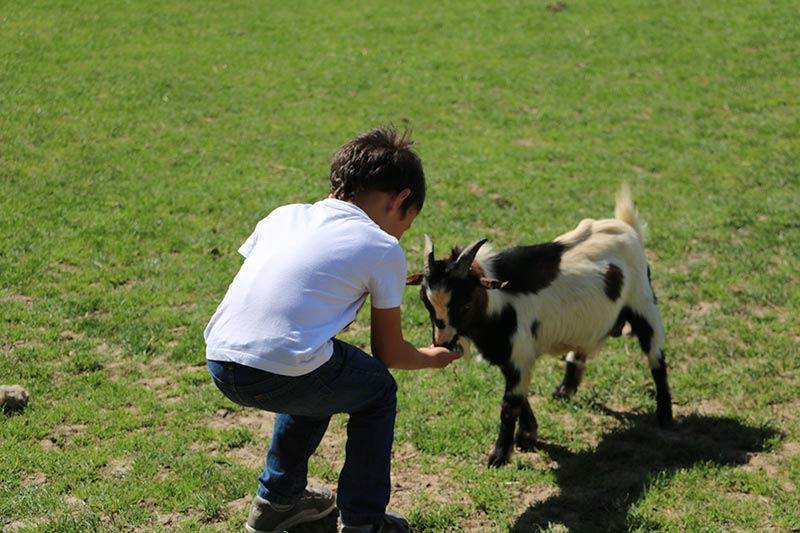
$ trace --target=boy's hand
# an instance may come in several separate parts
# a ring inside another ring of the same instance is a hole
[[[431,345],[431,346],[424,348],[420,348],[419,351],[430,358],[430,368],[444,368],[457,359],[461,358],[462,354],[443,347],[439,347]]]
[[[389,368],[408,370],[431,368],[444,368],[457,359],[462,355],[446,348],[433,346],[418,348],[403,338],[401,327],[400,308],[380,309],[373,307],[371,314],[371,346],[373,355]]]

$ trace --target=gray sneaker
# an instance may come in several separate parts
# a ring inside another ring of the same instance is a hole
[[[411,533],[411,529],[407,520],[401,514],[394,512],[387,512],[384,516],[383,520],[376,526],[367,525],[361,526],[343,526],[342,533]]]
[[[245,528],[248,533],[278,533],[302,523],[315,521],[323,518],[330,514],[335,508],[335,498],[330,490],[323,488],[312,488],[305,490],[300,499],[289,509],[281,511],[276,510],[270,502],[258,496],[254,498]]]
[[[401,514],[394,512],[388,512],[384,515],[384,519],[379,530],[380,533],[411,533],[411,529],[409,523]]]

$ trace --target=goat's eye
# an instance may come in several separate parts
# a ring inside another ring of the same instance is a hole
[[[435,319],[434,321],[434,325],[439,329],[443,329],[445,328],[445,324],[443,320],[439,319]]]

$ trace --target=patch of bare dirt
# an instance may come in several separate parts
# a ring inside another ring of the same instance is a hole
[[[23,476],[20,483],[20,487],[32,487],[45,485],[48,481],[47,476],[43,473],[39,472],[35,472]]]
[[[443,503],[468,503],[469,499],[467,495],[450,481],[451,477],[440,464],[424,468],[416,459],[418,453],[411,443],[404,443],[393,450],[392,477],[392,493],[390,507],[398,510],[409,509],[413,507],[415,503],[421,500]]]
[[[72,439],[77,435],[86,431],[88,426],[81,424],[76,424],[74,425],[61,425],[55,427],[50,435],[39,441],[39,444],[46,449],[63,449],[69,446]]]
[[[156,511],[154,518],[131,531],[144,533],[156,530],[174,531],[181,530],[181,526],[191,517],[201,516],[202,512],[199,508],[190,509],[183,513],[178,512],[166,513],[157,512],[160,508],[159,502],[152,498],[145,498],[140,503],[141,506],[147,509]]]
[[[274,413],[251,408],[233,409],[227,409],[223,408],[216,411],[215,416],[208,421],[208,425],[213,428],[220,429],[227,429],[240,426],[244,426],[255,433],[257,440],[262,440],[270,438],[275,418]]]
[[[94,350],[99,353],[105,356],[112,357],[115,359],[119,359],[123,354],[121,347],[111,347],[104,342],[95,347]],[[119,361],[113,361],[115,362],[103,364],[104,368],[116,368],[122,365],[123,363]]]
[[[795,423],[800,420],[800,398],[796,398],[785,403],[775,404],[771,406],[776,415],[787,422]]]
[[[717,302],[713,302],[701,301],[696,304],[688,308],[688,313],[695,316],[704,316],[720,309],[721,305]]]
[[[15,521],[5,525],[3,531],[5,533],[15,533],[19,531],[27,530],[35,528],[40,525],[47,521],[47,517],[43,516],[42,517],[38,517],[27,520],[23,520]]]
[[[747,463],[742,466],[742,470],[746,472],[761,472],[771,479],[777,480],[782,488],[788,492],[792,492],[796,490],[795,486],[786,476],[789,464],[796,456],[800,455],[800,443],[791,441],[784,443],[781,449],[773,452],[753,453],[748,455]]]
[[[105,478],[109,478],[124,479],[133,468],[133,458],[129,457],[120,458],[113,459],[102,469],[102,476]]]
[[[704,416],[722,416],[726,411],[724,405],[718,399],[700,399],[702,400],[693,401],[690,405],[685,407],[681,406],[675,406],[676,413],[684,415],[694,414]]]
[[[86,336],[82,333],[69,330],[63,330],[60,334],[61,339],[65,341],[80,340]]]
[[[19,294],[13,293],[8,295],[1,297],[0,299],[0,303],[15,303],[30,304],[34,301],[32,297]]]
[[[229,517],[240,513],[244,518],[248,512],[253,499],[253,495],[247,495],[227,503],[223,507],[223,517]]]

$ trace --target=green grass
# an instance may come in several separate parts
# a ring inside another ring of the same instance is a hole
[[[394,477],[404,485],[393,501],[419,531],[791,531],[800,529],[800,401],[799,301],[800,111],[797,94],[800,15],[791,1],[569,2],[565,11],[550,14],[544,2],[92,2],[11,2],[0,12],[0,384],[27,387],[32,401],[23,413],[0,415],[0,529],[11,531],[239,531],[270,430],[259,426],[259,414],[231,405],[212,387],[204,368],[203,328],[241,262],[235,251],[259,219],[281,203],[314,201],[327,195],[326,175],[333,151],[359,131],[388,122],[411,127],[430,182],[427,206],[404,241],[411,271],[422,268],[422,233],[431,233],[440,253],[486,235],[497,246],[544,241],[573,227],[580,218],[611,216],[614,192],[622,180],[631,182],[637,204],[649,225],[648,245],[655,288],[668,332],[667,349],[678,428],[657,430],[649,373],[633,342],[617,338],[588,369],[584,388],[569,403],[548,400],[564,366],[556,357],[540,361],[530,391],[543,445],[536,453],[518,453],[503,470],[483,466],[497,430],[502,381],[498,371],[476,361],[439,372],[395,372],[400,388]],[[311,462],[312,476],[333,487],[341,464],[344,419],[335,419],[325,449]],[[414,290],[408,290],[404,312],[405,336],[421,345],[430,341],[429,324]],[[344,336],[366,345],[362,324]]]

